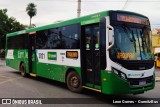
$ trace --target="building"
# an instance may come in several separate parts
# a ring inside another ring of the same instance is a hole
[[[153,48],[160,47],[160,29],[153,29],[152,32],[152,44]]]

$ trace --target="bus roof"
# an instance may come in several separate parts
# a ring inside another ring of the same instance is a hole
[[[100,12],[85,16],[78,18],[76,18],[72,19],[57,23],[55,23],[47,25],[34,28],[23,30],[7,34],[6,37],[14,36],[22,34],[25,34],[31,32],[35,32],[40,30],[44,30],[46,29],[58,27],[67,25],[71,24],[80,23],[82,24],[83,21],[88,21],[100,18],[107,16],[109,16],[109,11],[102,11],[104,12]],[[125,11],[119,11],[121,12],[130,13],[138,15],[141,15],[136,13]],[[143,16],[142,14],[141,16]]]
[[[100,17],[108,16],[109,15],[108,11],[104,11],[102,12],[97,13],[90,15],[85,16],[78,18],[72,19],[65,21],[57,23],[55,23],[47,25],[34,28],[24,30],[11,33],[7,34],[7,37],[12,36],[19,35],[20,34],[24,34],[29,32],[33,32],[41,30],[49,29],[50,28],[63,26],[76,23],[80,23],[82,21],[89,20],[97,18],[102,18]]]

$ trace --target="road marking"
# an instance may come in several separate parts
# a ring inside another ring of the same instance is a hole
[[[160,83],[160,77],[156,77],[156,82],[158,82],[159,81]]]
[[[0,85],[8,82],[17,80],[22,78],[24,77],[19,77],[15,78],[9,79],[8,80],[1,82],[0,81]]]
[[[8,78],[12,78],[4,75],[0,75],[0,77]]]

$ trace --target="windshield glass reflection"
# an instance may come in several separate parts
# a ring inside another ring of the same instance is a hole
[[[114,58],[126,60],[152,60],[153,58],[152,47],[151,43],[151,39],[150,30],[145,27],[141,29],[139,28],[134,28],[126,26],[114,26],[114,30],[115,44],[113,48],[112,48],[110,52],[111,54],[111,58]]]

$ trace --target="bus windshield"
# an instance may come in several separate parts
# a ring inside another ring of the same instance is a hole
[[[151,37],[150,29],[146,28],[148,27],[139,28],[133,27],[129,27],[124,25],[122,26],[114,26],[114,34],[115,42],[114,46],[111,50],[111,58],[117,59],[128,60],[153,60],[154,57],[153,56],[152,50]]]

